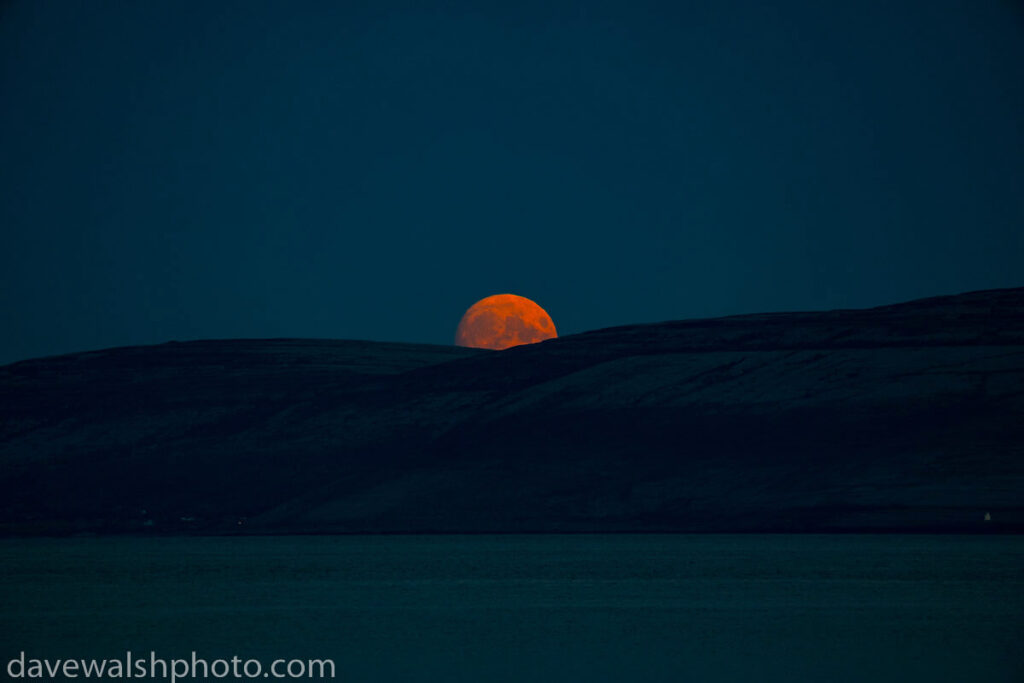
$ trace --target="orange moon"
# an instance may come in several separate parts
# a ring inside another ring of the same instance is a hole
[[[530,299],[512,294],[499,294],[484,298],[472,305],[464,314],[458,326],[454,342],[459,346],[500,350],[519,345],[533,343],[557,337],[557,331],[551,318],[546,311]]]

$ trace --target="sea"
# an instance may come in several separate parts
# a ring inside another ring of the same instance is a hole
[[[425,535],[209,537],[114,537],[0,540],[0,663],[14,679],[32,659],[181,658],[259,660],[263,678],[272,660],[332,660],[336,681],[541,682],[650,681],[679,682],[1024,682],[1024,537],[988,535],[622,535]]]

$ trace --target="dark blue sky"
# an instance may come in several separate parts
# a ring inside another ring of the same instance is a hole
[[[450,343],[462,311],[480,297],[507,291],[533,298],[550,312],[562,334],[619,324],[758,311],[857,307],[974,289],[1024,285],[1024,13],[1015,2],[761,2],[741,2],[499,3],[277,2],[9,2],[0,9],[0,361],[100,347],[198,338],[323,337]]]

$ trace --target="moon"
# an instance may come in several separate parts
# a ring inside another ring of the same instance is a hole
[[[512,294],[497,294],[479,300],[466,311],[458,326],[455,337],[455,344],[459,346],[500,350],[519,345],[534,343],[557,337],[555,325],[547,312],[530,299]]]

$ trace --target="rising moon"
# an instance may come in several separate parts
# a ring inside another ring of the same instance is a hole
[[[455,343],[459,346],[500,350],[519,345],[533,343],[557,337],[557,331],[551,318],[546,311],[530,299],[512,294],[499,294],[484,298],[472,305],[464,314],[456,330]]]

